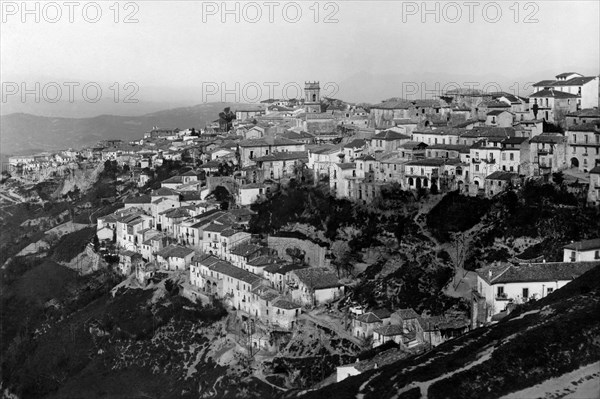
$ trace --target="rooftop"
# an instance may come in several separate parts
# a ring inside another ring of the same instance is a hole
[[[571,243],[563,247],[566,249],[576,250],[579,251],[596,250],[600,249],[600,238],[595,238],[597,239],[590,239]]]
[[[333,272],[325,268],[312,267],[310,268],[302,269],[294,271],[299,280],[303,283],[309,288],[314,290],[330,288],[337,287],[341,286],[337,277]]]

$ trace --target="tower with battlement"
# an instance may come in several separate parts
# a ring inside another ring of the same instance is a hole
[[[305,82],[305,90],[304,88],[305,95],[305,99],[304,103],[305,109],[307,113],[321,113],[320,94],[320,90],[319,81],[313,82]]]

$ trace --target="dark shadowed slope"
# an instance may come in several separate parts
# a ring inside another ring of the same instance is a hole
[[[600,318],[600,267],[597,267],[544,299],[523,306],[511,314],[510,318],[490,327],[477,329],[456,340],[447,342],[430,353],[380,368],[326,387],[317,391],[287,394],[304,398],[418,398],[426,397],[430,399],[447,398],[476,399],[495,398],[533,386],[550,378],[559,376],[600,360]]]

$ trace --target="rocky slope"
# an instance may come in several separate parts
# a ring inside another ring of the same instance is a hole
[[[600,359],[600,322],[597,316],[600,312],[600,268],[595,268],[561,289],[539,301],[529,303],[517,309],[510,317],[495,325],[474,330],[458,339],[445,343],[431,352],[365,373],[315,391],[294,392],[287,397],[316,398],[428,398],[432,399],[449,398],[498,398],[513,392],[516,397],[527,388],[538,386],[538,391],[548,379],[558,398],[576,392],[575,388],[580,385],[581,393],[589,392],[600,375],[594,367]]]

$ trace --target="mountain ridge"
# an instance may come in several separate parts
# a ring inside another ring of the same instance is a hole
[[[100,140],[113,138],[127,140],[140,139],[144,131],[148,131],[154,126],[188,128],[194,127],[199,128],[218,118],[218,114],[224,107],[234,107],[244,105],[240,103],[203,103],[192,106],[175,108],[157,111],[138,116],[125,116],[109,114],[78,118],[66,117],[43,116],[25,113],[13,113],[0,116],[0,146],[3,154],[27,153],[35,150],[54,151],[67,148],[74,148],[92,145]]]

